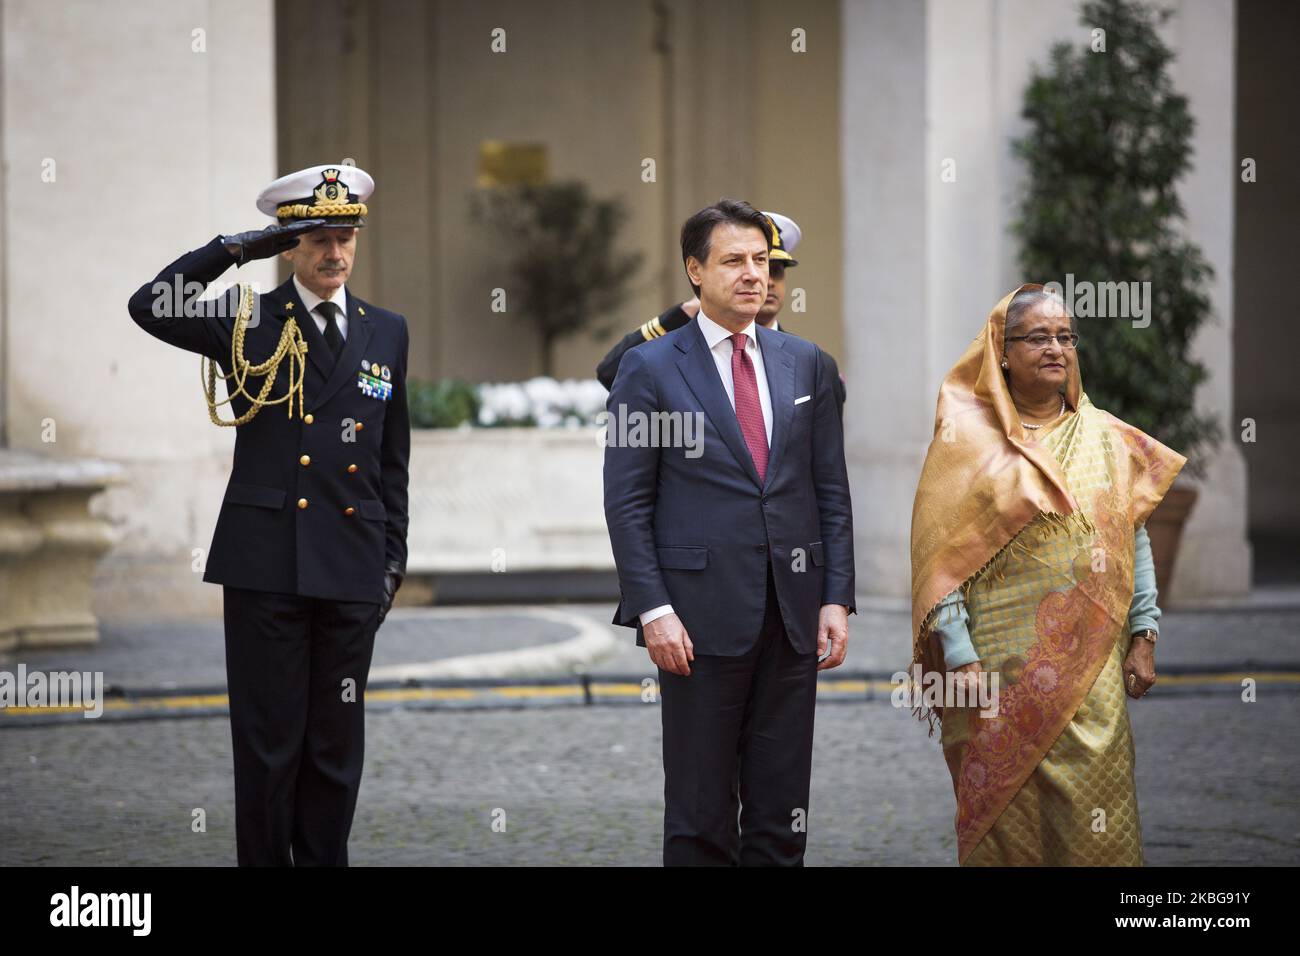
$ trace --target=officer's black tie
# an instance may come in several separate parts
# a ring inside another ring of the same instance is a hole
[[[326,327],[324,331],[324,336],[326,343],[332,354],[334,360],[337,361],[343,347],[344,338],[338,326],[336,318],[339,308],[336,303],[324,301],[317,305],[315,311],[321,315],[326,321]]]

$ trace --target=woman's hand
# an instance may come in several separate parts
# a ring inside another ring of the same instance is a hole
[[[982,669],[979,660],[961,666],[954,669],[954,688],[964,684],[966,688],[966,701],[973,701],[977,699],[979,679],[979,675]]]
[[[1131,698],[1138,699],[1142,698],[1156,681],[1154,658],[1154,645],[1144,638],[1132,637],[1129,652],[1122,667],[1125,690]]]

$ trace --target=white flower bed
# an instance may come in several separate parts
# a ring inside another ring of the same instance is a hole
[[[524,382],[486,383],[477,386],[481,404],[477,423],[482,426],[492,426],[502,422],[515,422],[531,418],[542,428],[568,427],[575,428],[596,424],[596,416],[604,410],[607,394],[603,385],[596,379],[558,381],[550,377],[540,376]]]

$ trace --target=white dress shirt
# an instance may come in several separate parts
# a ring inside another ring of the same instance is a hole
[[[735,405],[734,382],[732,372],[732,355],[734,348],[731,338],[732,333],[707,317],[701,309],[697,316],[701,331],[710,350],[723,385],[734,411]],[[743,331],[746,336],[746,353],[753,364],[769,449],[771,444],[773,419],[769,386],[764,368],[762,352],[757,340],[756,325],[752,320]],[[672,612],[671,604],[659,606],[641,613],[639,618],[643,627],[651,621]]]
[[[339,308],[336,318],[336,323],[344,340],[346,340],[348,324],[346,294],[346,286],[340,286],[328,300],[322,298],[303,285],[295,274],[292,280],[299,296],[314,320],[319,331],[323,334],[327,326],[327,320],[315,309],[322,301],[330,301],[336,304]]]
[[[735,405],[734,385],[732,375],[732,355],[734,347],[731,341],[732,333],[708,318],[701,309],[698,318],[701,330],[710,349],[726,392],[734,411]],[[756,323],[751,321],[742,332],[746,335],[746,353],[753,364],[768,444],[770,449],[773,420],[769,387],[764,367],[762,352],[757,340]]]

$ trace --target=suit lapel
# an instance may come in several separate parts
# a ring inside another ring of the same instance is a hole
[[[262,298],[262,307],[282,320],[293,317],[307,344],[310,369],[304,384],[306,410],[314,411],[331,398],[341,386],[360,371],[360,361],[365,355],[373,330],[370,319],[363,314],[365,303],[348,292],[348,332],[340,358],[331,368],[331,354],[323,336],[298,294],[291,278]]]
[[[704,408],[705,412],[736,459],[740,463],[756,486],[761,489],[762,485],[743,435],[734,409],[722,383],[712,354],[697,319],[694,319],[690,335],[677,337],[676,347],[685,353],[677,362],[678,367],[692,393]]]
[[[759,346],[762,352],[773,417],[772,437],[766,476],[766,484],[770,484],[777,468],[788,437],[793,417],[794,363],[792,355],[784,350],[784,340],[781,334],[755,324]]]
[[[308,405],[314,410],[326,402],[349,380],[355,379],[360,369],[360,361],[365,356],[373,330],[369,319],[364,313],[364,303],[349,292],[347,296],[348,308],[348,330],[342,353],[319,392],[313,397],[308,396]],[[314,321],[309,319],[313,331],[319,339],[327,362],[329,354],[327,346]]]
[[[314,320],[299,296],[291,278],[264,298],[270,301],[274,313],[282,318],[293,318],[301,332],[308,348],[308,360],[318,373],[322,382],[328,377],[330,372],[328,347]],[[315,380],[310,380],[305,385],[319,385]],[[312,389],[305,386],[305,390],[310,393]]]

